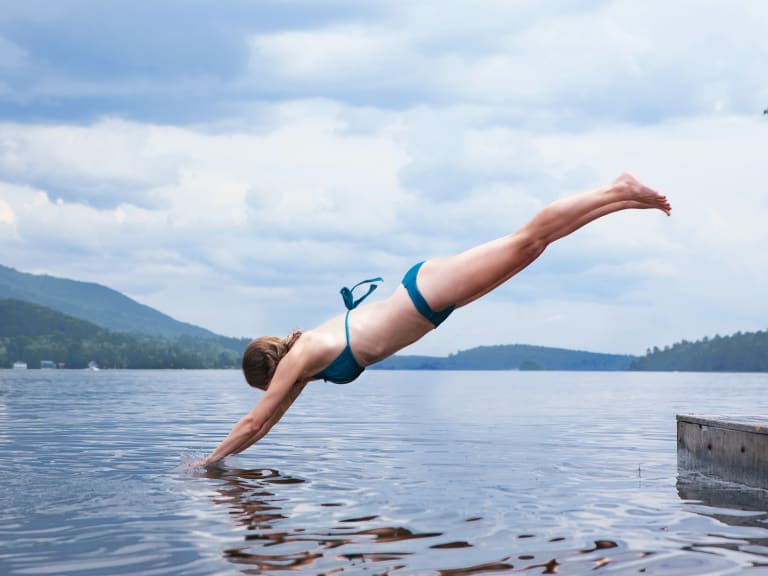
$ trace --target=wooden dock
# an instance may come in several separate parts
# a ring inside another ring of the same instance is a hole
[[[696,472],[733,482],[768,490],[768,417],[752,416],[728,416],[724,415],[710,416],[677,415],[677,450],[679,471]]]

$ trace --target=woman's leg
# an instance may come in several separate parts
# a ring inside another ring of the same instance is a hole
[[[632,176],[624,174],[606,187],[555,201],[540,212],[525,226],[512,234],[473,248],[454,256],[429,260],[420,269],[417,281],[420,290],[432,309],[441,310],[451,305],[463,306],[486,294],[509,279],[534,261],[550,243],[570,234],[588,223],[608,214],[627,209],[658,209],[669,214],[671,209],[666,197],[644,185]]]

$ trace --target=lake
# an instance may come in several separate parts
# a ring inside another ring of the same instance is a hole
[[[367,371],[357,382],[344,386],[313,382],[271,434],[246,452],[209,471],[188,466],[211,451],[262,393],[247,387],[238,371],[110,371],[0,370],[0,574],[145,575],[284,574],[289,571],[311,574],[439,574],[443,576],[502,573],[553,574],[705,574],[768,573],[768,497],[764,491],[678,474],[676,460],[676,413],[768,414],[768,374],[498,372],[415,372]]]

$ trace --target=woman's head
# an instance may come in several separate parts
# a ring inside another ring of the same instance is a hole
[[[253,340],[245,350],[242,361],[242,367],[246,380],[250,386],[263,390],[267,390],[279,362],[287,353],[300,336],[301,332],[297,330],[285,338],[273,337],[263,337]]]

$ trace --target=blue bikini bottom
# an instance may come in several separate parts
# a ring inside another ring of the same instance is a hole
[[[411,268],[405,275],[402,281],[403,286],[405,287],[414,305],[421,315],[423,316],[436,327],[440,325],[452,312],[455,308],[454,304],[440,311],[434,311],[429,305],[418,288],[416,281],[418,272],[424,262],[420,262]]]

